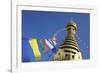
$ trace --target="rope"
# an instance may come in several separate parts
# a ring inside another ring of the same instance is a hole
[[[60,30],[59,30],[54,33],[54,36],[57,36],[60,32],[65,31],[65,28],[64,28]]]

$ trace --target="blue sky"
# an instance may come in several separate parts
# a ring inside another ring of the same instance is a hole
[[[76,24],[77,24],[76,39],[78,43],[80,49],[82,53],[83,59],[89,59],[90,57],[90,14],[88,13],[78,13],[72,12],[74,13],[70,12],[58,12],[42,11],[36,11],[26,10],[22,10],[22,38],[26,38],[26,40],[31,38],[34,37],[40,39],[47,38],[47,39],[51,37],[56,31],[61,30],[61,29],[66,27],[67,24],[73,17]],[[62,41],[66,35],[66,32],[64,31],[60,33],[57,36],[57,37],[59,41],[59,43],[58,44],[62,42]],[[23,48],[22,46],[22,51],[23,51],[22,53],[28,52],[24,49]],[[44,56],[44,60],[48,59],[45,57],[47,56],[42,55]],[[23,58],[26,55],[22,55]],[[22,45],[24,46],[23,42]]]

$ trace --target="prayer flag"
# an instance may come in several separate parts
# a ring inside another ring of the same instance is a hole
[[[46,43],[45,39],[42,39],[42,43],[44,47],[46,54],[49,50],[49,48],[47,44]]]
[[[34,39],[30,39],[29,42],[30,45],[34,54],[36,60],[41,60],[41,54],[39,50],[37,39],[33,38]]]

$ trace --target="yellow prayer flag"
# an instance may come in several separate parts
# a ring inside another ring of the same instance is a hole
[[[41,58],[41,54],[39,50],[37,39],[33,38],[34,39],[30,39],[29,42],[30,45],[34,54],[36,60],[40,60]]]

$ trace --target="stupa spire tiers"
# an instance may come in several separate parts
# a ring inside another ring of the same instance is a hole
[[[67,24],[66,29],[67,34],[64,40],[60,46],[59,46],[58,50],[55,55],[54,58],[54,60],[81,60],[82,58],[81,53],[79,48],[75,37],[77,26],[75,22],[74,23],[74,19],[73,19]]]

